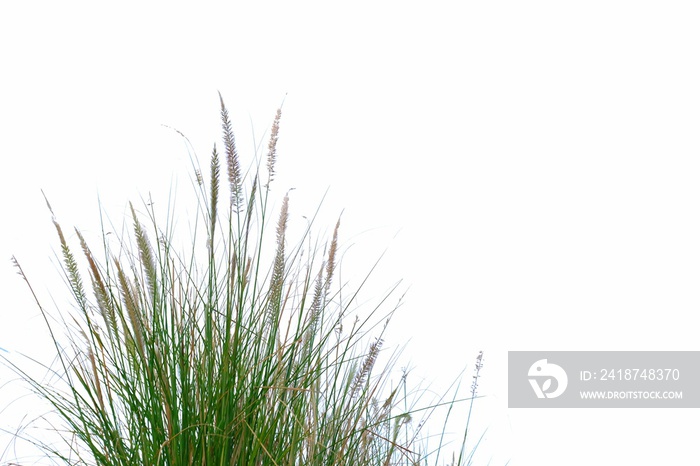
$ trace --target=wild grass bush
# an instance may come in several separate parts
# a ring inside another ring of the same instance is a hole
[[[56,352],[56,364],[46,368],[55,379],[49,384],[33,377],[15,363],[11,366],[44,401],[48,401],[62,424],[54,426],[64,444],[32,441],[42,447],[52,462],[81,465],[173,465],[423,465],[428,457],[411,417],[419,410],[410,402],[405,375],[393,384],[389,378],[393,357],[385,367],[377,368],[385,325],[400,302],[395,286],[362,318],[355,311],[358,289],[350,290],[337,281],[339,220],[330,240],[323,248],[314,246],[310,225],[295,243],[288,239],[289,197],[285,195],[275,219],[271,216],[270,185],[274,180],[281,111],[277,111],[271,128],[264,173],[257,165],[243,172],[228,112],[221,98],[223,141],[222,158],[216,146],[211,154],[208,181],[195,163],[195,186],[199,202],[189,250],[181,251],[175,246],[173,222],[159,223],[153,204],[130,205],[132,232],[115,239],[104,232],[97,255],[77,228],[70,234],[61,226],[47,200],[60,244],[61,261],[74,306],[54,316],[43,307],[18,260],[13,257],[15,267],[30,289],[51,334]],[[459,464],[469,460],[460,454]]]

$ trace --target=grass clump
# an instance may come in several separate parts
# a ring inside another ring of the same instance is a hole
[[[36,379],[11,362],[13,368],[50,407],[60,421],[61,445],[35,441],[53,461],[73,465],[223,465],[375,465],[422,464],[427,458],[416,441],[418,429],[410,430],[412,411],[407,402],[406,376],[393,388],[388,380],[390,366],[376,368],[384,340],[383,331],[397,305],[388,302],[396,286],[362,319],[354,312],[358,290],[350,291],[336,281],[340,220],[336,224],[330,241],[322,248],[312,246],[310,224],[295,244],[287,240],[290,198],[285,195],[275,219],[271,219],[270,186],[274,178],[281,111],[277,111],[270,133],[265,171],[242,169],[228,112],[221,98],[223,153],[212,151],[207,182],[196,164],[194,183],[199,203],[189,250],[176,249],[174,222],[159,222],[152,203],[145,203],[141,209],[129,204],[131,231],[116,240],[104,233],[99,257],[78,229],[68,237],[47,201],[59,239],[61,260],[74,305],[56,318],[44,309],[18,260],[12,260],[34,296],[55,344],[56,362],[48,369],[55,382],[48,384]]]

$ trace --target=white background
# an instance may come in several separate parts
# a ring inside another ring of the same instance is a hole
[[[16,254],[42,295],[61,294],[54,258],[56,239],[41,193],[43,188],[65,228],[75,225],[97,236],[98,195],[115,222],[122,221],[127,201],[152,194],[164,206],[174,178],[179,190],[189,190],[189,161],[181,139],[162,124],[186,133],[206,167],[212,144],[220,139],[217,90],[222,92],[231,112],[242,158],[250,157],[253,142],[268,130],[277,107],[284,101],[279,150],[278,196],[291,187],[291,221],[303,222],[329,188],[318,227],[327,234],[340,211],[348,271],[388,249],[373,284],[381,291],[403,277],[408,294],[392,325],[388,345],[407,345],[399,363],[413,367],[412,377],[440,391],[467,366],[466,385],[478,350],[486,351],[473,431],[489,429],[478,451],[478,464],[526,466],[698,464],[698,410],[516,410],[507,408],[507,350],[697,350],[700,268],[700,174],[698,128],[700,121],[700,9],[694,1],[436,1],[426,2],[199,2],[183,7],[174,2],[118,2],[109,7],[92,2],[4,2],[0,8],[0,348],[50,355],[39,314],[9,259]],[[0,414],[0,428],[11,426],[26,399]],[[0,409],[12,400],[11,391],[0,392]],[[0,453],[10,440],[0,433]]]

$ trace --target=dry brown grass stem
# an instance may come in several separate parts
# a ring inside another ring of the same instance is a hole
[[[132,284],[126,276],[120,263],[115,257],[114,261],[117,272],[123,302],[126,308],[131,325],[133,335],[132,336],[135,340],[141,357],[145,356],[145,343],[143,337],[142,319],[138,307],[138,301],[136,298]]]
[[[276,149],[278,138],[279,129],[279,125],[281,117],[281,107],[276,113],[271,130],[270,139],[268,145],[268,155],[267,159],[268,179],[268,185],[273,180],[275,172],[275,167],[277,155],[277,149]]]
[[[378,338],[371,344],[368,352],[364,359],[360,370],[356,373],[351,390],[351,398],[355,397],[365,383],[376,361],[383,344],[383,339]]]
[[[270,291],[267,315],[267,323],[273,326],[276,326],[281,311],[282,295],[284,285],[285,265],[285,240],[288,218],[288,214],[289,196],[285,195],[281,209],[277,229],[277,248],[275,256],[270,285]]]
[[[221,107],[221,115],[223,134],[223,138],[225,147],[229,181],[230,185],[231,199],[231,204],[234,211],[238,212],[242,201],[242,180],[240,164],[238,153],[236,148],[235,139],[227,108],[224,103],[223,98],[219,92]]]
[[[328,259],[326,265],[326,282],[325,286],[327,290],[330,286],[330,284],[335,270],[336,264],[336,254],[338,246],[338,235],[340,223],[340,219],[339,218],[335,226],[333,235],[331,243],[328,254]]]

